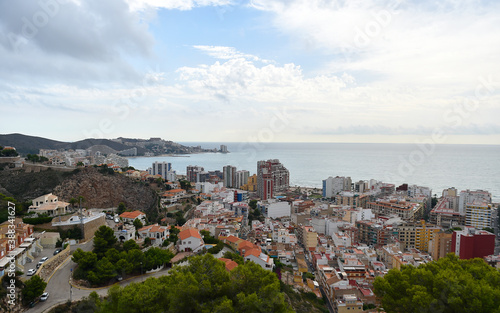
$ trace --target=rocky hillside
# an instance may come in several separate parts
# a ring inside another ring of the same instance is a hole
[[[92,167],[75,170],[71,172],[62,172],[54,170],[48,170],[36,173],[19,170],[0,170],[0,193],[13,197],[20,202],[29,201],[44,194],[53,193],[59,196],[61,200],[67,201],[82,195],[85,199],[84,206],[91,208],[104,208],[117,207],[120,202],[124,202],[127,208],[133,210],[138,209],[144,211],[153,220],[157,217],[158,196],[154,190],[141,182],[137,182],[120,174],[103,174],[97,169]]]
[[[63,172],[50,169],[45,171],[33,173],[34,172],[26,172],[23,170],[0,170],[0,193],[13,197],[20,202],[29,201],[41,195],[53,192],[55,187],[61,184],[75,174],[78,171],[68,172]]]
[[[155,192],[150,188],[141,182],[137,182],[126,177],[120,174],[103,174],[95,168],[85,168],[78,173],[65,180],[58,186],[54,189],[54,193],[63,199],[67,201],[73,197],[83,196],[85,199],[84,207],[95,208],[104,208],[117,207],[120,202],[124,202],[128,209],[145,211],[149,217],[154,218],[157,214],[157,209],[158,198]]]

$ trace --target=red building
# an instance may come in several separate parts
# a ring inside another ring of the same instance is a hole
[[[482,230],[477,230],[473,228],[467,228],[461,231],[456,231],[453,233],[451,251],[458,255],[460,259],[482,258],[486,256],[494,254],[495,242],[495,235],[489,232]]]

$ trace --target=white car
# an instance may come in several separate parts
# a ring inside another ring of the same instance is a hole
[[[39,262],[43,263],[44,262],[48,260],[48,257],[43,257],[42,260],[41,258]]]
[[[27,273],[27,276],[31,276],[35,274],[36,272],[36,270],[34,269],[29,269]]]
[[[49,295],[49,293],[47,292],[45,292],[41,295],[40,300],[41,301],[46,301],[48,299]]]

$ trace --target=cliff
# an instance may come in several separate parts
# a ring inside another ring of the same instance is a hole
[[[157,209],[158,197],[154,191],[143,183],[135,181],[120,174],[102,174],[95,168],[84,168],[81,171],[65,180],[54,189],[54,194],[67,201],[73,197],[83,196],[85,199],[84,206],[90,208],[105,208],[116,207],[123,201],[128,209],[136,210],[140,210],[146,213],[150,219],[154,219],[157,215]]]

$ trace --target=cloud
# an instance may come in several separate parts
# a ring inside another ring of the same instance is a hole
[[[331,56],[328,68],[333,71],[357,72],[365,75],[376,74],[377,80],[399,84],[418,84],[422,86],[457,88],[467,87],[472,88],[477,76],[498,73],[500,68],[494,57],[500,53],[500,26],[498,19],[499,3],[491,1],[403,1],[397,0],[333,1],[313,0],[309,1],[297,0],[251,0],[251,7],[271,14],[273,27],[279,31],[288,35],[293,47],[307,51],[317,51]]]
[[[131,12],[125,2],[118,0],[101,1],[97,0],[79,1],[59,1],[55,0],[37,1],[20,0],[12,2],[4,1],[0,2],[0,56],[3,65],[0,69],[1,77],[8,78],[8,83],[40,83],[61,82],[77,84],[78,82],[88,84],[94,82],[124,82],[137,79],[138,75],[130,60],[134,58],[147,58],[151,56],[154,39],[149,33],[148,26],[138,13]]]
[[[147,8],[160,8],[172,10],[172,9],[183,10],[190,10],[194,8],[208,6],[223,6],[232,4],[232,0],[127,0],[132,10],[141,10]]]
[[[210,56],[219,59],[227,60],[231,59],[242,58],[254,61],[259,61],[265,63],[273,63],[269,60],[262,59],[254,55],[242,53],[243,52],[237,51],[235,47],[219,46],[195,45],[194,44],[194,48],[204,52]]]
[[[290,63],[282,66],[271,64],[263,66],[258,66],[253,62],[242,57],[235,57],[227,56],[227,61],[222,63],[218,61],[211,65],[201,65],[197,67],[182,67],[177,70],[179,81],[189,88],[192,93],[197,94],[203,98],[217,98],[226,101],[254,101],[264,103],[274,103],[285,101],[297,103],[310,102],[325,102],[330,98],[338,95],[340,91],[354,82],[350,75],[336,76],[321,75],[310,78],[305,77],[300,66]]]
[[[433,127],[425,127],[421,126],[409,127],[394,127],[379,125],[358,125],[342,126],[334,128],[324,128],[308,129],[307,132],[312,135],[320,135],[324,136],[335,135],[387,135],[394,136],[407,135],[430,136],[438,129],[445,135],[500,135],[500,125],[496,125],[492,124],[484,125],[471,124],[466,126],[456,127],[439,126]]]

